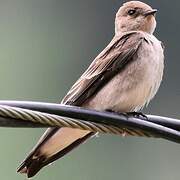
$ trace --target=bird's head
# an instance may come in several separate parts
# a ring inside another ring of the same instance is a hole
[[[125,3],[121,6],[116,15],[115,24],[115,33],[118,34],[122,32],[135,31],[143,31],[152,34],[154,31],[156,26],[155,13],[158,11],[155,9],[153,9],[148,5],[142,2],[138,1],[132,1]]]

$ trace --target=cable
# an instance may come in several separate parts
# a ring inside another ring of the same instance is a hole
[[[81,108],[73,106],[67,106],[58,104],[48,103],[27,102],[15,101],[0,101],[0,126],[5,127],[67,127],[76,128],[93,131],[93,132],[108,133],[118,134],[125,135],[133,135],[151,137],[158,137],[166,139],[175,142],[180,143],[180,133],[178,130],[180,125],[177,119],[174,119],[157,116],[147,115],[148,119],[144,119],[144,117],[140,117],[136,118],[128,115],[105,112],[102,112],[91,110]]]

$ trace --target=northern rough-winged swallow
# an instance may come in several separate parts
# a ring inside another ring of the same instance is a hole
[[[110,110],[117,112],[130,112],[137,111],[144,107],[155,95],[160,85],[163,76],[164,60],[163,49],[160,41],[153,35],[156,25],[155,14],[157,10],[144,3],[137,1],[131,1],[122,5],[116,14],[115,25],[115,34],[112,40],[109,44],[95,59],[84,73],[72,87],[62,101],[63,104],[84,107],[101,111]],[[95,134],[91,132],[83,130],[67,128],[49,128],[41,138],[38,143],[28,156],[22,163],[18,169],[18,172],[22,173],[26,173],[28,177],[32,177],[43,167],[63,156],[70,151]]]

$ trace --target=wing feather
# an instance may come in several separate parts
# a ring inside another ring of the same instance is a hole
[[[99,89],[106,83],[115,75],[123,69],[127,63],[131,62],[134,58],[133,57],[136,53],[142,42],[145,38],[143,33],[137,32],[128,32],[130,33],[121,34],[123,35],[114,37],[113,39],[109,44],[95,59],[91,64],[89,67],[82,75],[79,79],[72,87],[62,101],[63,104],[66,104],[79,106],[92,96]]]

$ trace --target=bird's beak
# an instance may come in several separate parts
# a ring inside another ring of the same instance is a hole
[[[153,10],[149,10],[144,13],[144,16],[155,15],[155,14],[157,11],[157,9],[151,9]]]

